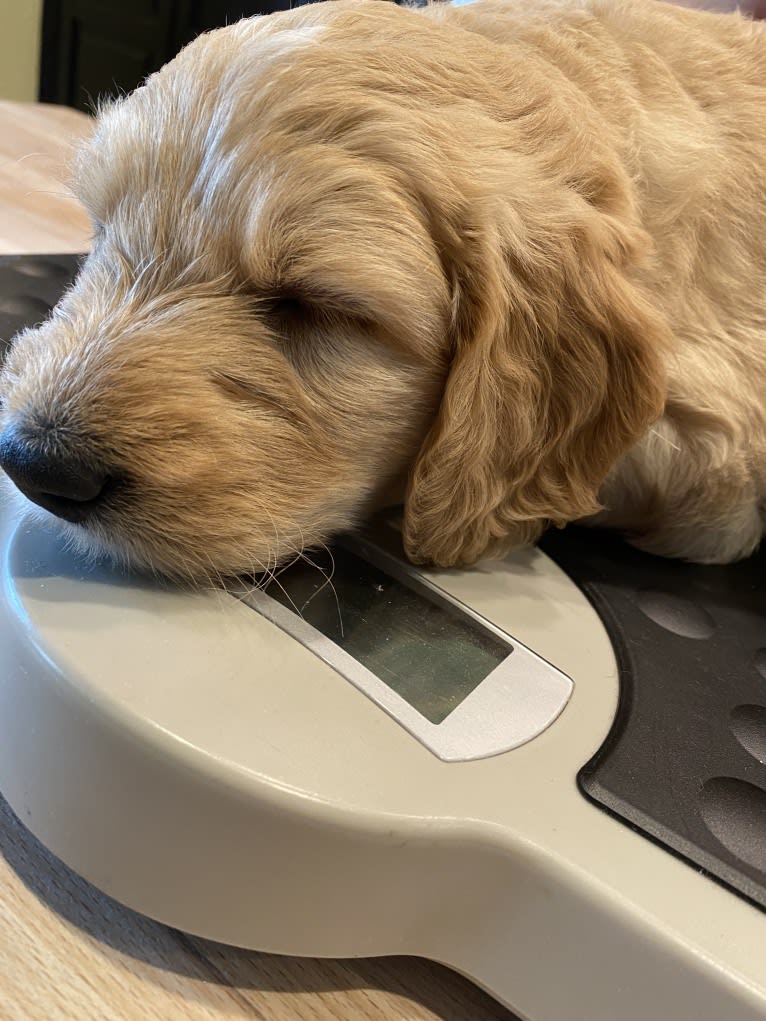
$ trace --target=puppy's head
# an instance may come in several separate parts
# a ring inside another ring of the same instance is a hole
[[[166,573],[198,577],[260,570],[352,523],[384,489],[405,474],[433,414],[445,366],[441,348],[450,301],[433,242],[413,202],[375,159],[364,159],[345,145],[343,81],[332,83],[333,96],[318,82],[301,83],[301,65],[322,42],[327,25],[294,19],[257,19],[204,37],[133,95],[100,113],[93,138],[78,155],[74,185],[95,222],[94,248],[74,285],[46,323],[17,337],[3,371],[0,460],[23,493],[65,521],[72,538]],[[365,119],[361,96],[349,115]]]
[[[78,156],[75,185],[95,224],[94,248],[76,282],[44,325],[17,337],[0,379],[0,462],[22,492],[62,520],[78,543],[172,575],[196,579],[259,571],[349,525],[409,479],[404,533],[411,556],[444,564],[473,561],[497,542],[533,537],[546,520],[564,521],[589,511],[606,470],[657,411],[656,323],[620,273],[636,244],[614,216],[618,186],[580,175],[588,196],[560,180],[529,143],[506,127],[503,103],[524,103],[487,44],[389,4],[341,1],[238,24],[199,39],[133,95],[101,112],[93,138]]]

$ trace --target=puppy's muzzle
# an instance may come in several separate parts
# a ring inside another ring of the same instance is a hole
[[[84,460],[71,450],[52,441],[52,437],[43,432],[38,436],[26,435],[15,426],[9,426],[0,435],[0,465],[21,492],[31,501],[64,520],[74,523],[84,523],[101,504],[110,486],[111,478],[106,470]]]

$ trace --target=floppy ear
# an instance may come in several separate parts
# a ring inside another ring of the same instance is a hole
[[[661,413],[665,397],[661,356],[669,331],[625,271],[644,253],[649,241],[641,229],[604,208],[575,192],[559,187],[554,194],[533,196],[524,209],[494,208],[482,223],[457,222],[440,242],[455,293],[451,364],[437,418],[414,464],[405,505],[404,541],[412,560],[444,566],[469,565],[484,555],[533,542],[549,524],[561,526],[598,510],[598,491],[611,467]]]

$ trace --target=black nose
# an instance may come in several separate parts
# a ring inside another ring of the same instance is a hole
[[[0,465],[17,487],[28,499],[67,521],[77,523],[83,522],[99,504],[109,481],[108,473],[68,451],[59,449],[49,438],[37,439],[25,436],[12,426],[0,433]]]

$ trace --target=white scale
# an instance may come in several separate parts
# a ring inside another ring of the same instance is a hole
[[[606,631],[585,597],[552,561],[537,549],[464,572],[417,571],[389,551],[393,525],[339,555],[333,582],[339,603],[316,571],[303,576],[305,621],[280,594],[167,591],[101,567],[89,572],[44,529],[3,519],[0,618],[0,788],[23,823],[64,862],[116,900],[171,926],[226,943],[281,954],[338,957],[407,954],[430,958],[462,972],[528,1021],[748,1021],[766,1018],[766,914],[591,804],[578,792],[575,777],[609,732],[618,699],[617,665]]]

